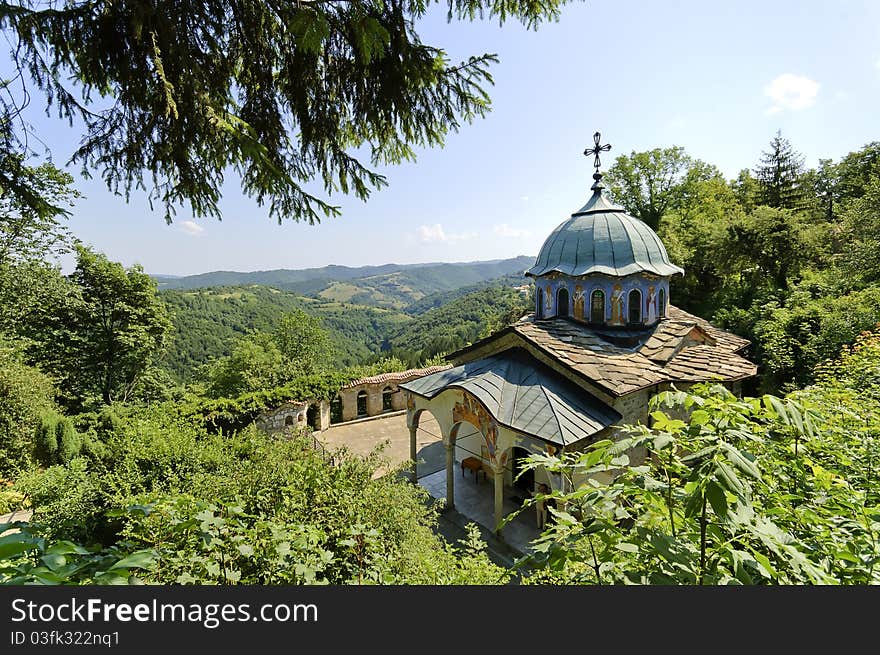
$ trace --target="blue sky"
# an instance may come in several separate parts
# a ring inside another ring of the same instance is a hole
[[[214,270],[244,270],[438,261],[471,261],[536,254],[545,236],[587,199],[592,167],[582,153],[598,129],[613,148],[602,158],[605,168],[621,153],[675,145],[716,166],[729,178],[754,165],[779,128],[812,167],[821,158],[836,159],[879,138],[877,112],[880,102],[880,1],[844,0],[829,2],[739,0],[735,2],[607,0],[573,4],[563,9],[560,21],[529,32],[517,23],[447,23],[442,6],[431,12],[419,28],[423,42],[444,47],[453,60],[492,51],[501,61],[494,67],[493,112],[450,137],[445,148],[421,151],[416,162],[383,169],[390,184],[365,203],[339,195],[331,199],[343,207],[343,215],[314,226],[287,221],[281,227],[254,201],[243,197],[232,178],[224,189],[222,222],[193,218],[183,207],[172,226],[166,226],[161,210],[151,211],[143,195],[134,194],[128,204],[108,191],[98,179],[86,181],[71,167],[84,196],[73,210],[70,227],[78,237],[126,265],[140,263],[149,273],[190,274]],[[37,120],[57,164],[67,161],[78,135],[60,121]]]

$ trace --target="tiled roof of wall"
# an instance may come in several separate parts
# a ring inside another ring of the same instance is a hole
[[[343,389],[351,388],[365,384],[378,384],[390,382],[398,383],[438,372],[448,369],[452,365],[443,365],[424,368],[385,373],[373,376],[358,379],[345,385]]]

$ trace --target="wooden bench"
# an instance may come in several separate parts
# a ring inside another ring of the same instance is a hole
[[[470,456],[461,460],[461,464],[462,478],[466,469],[473,471],[475,481],[479,480],[478,476],[481,471],[485,479],[486,474],[481,460],[476,457]]]

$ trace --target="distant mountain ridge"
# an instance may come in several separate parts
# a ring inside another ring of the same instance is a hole
[[[503,277],[520,277],[534,262],[534,256],[519,256],[508,259],[453,263],[388,264],[376,266],[350,267],[339,265],[302,269],[282,269],[248,272],[218,271],[175,278],[163,275],[153,275],[160,290],[186,290],[217,287],[242,286],[266,286],[326,300],[397,309],[401,309],[428,295],[445,292]]]
[[[180,276],[160,274],[152,275],[162,289],[182,289],[205,288],[218,286],[273,285],[287,286],[314,280],[348,280],[383,275],[412,269],[437,267],[441,269],[495,267],[503,268],[525,266],[523,270],[534,263],[535,256],[519,256],[514,258],[466,262],[447,263],[441,262],[406,264],[397,264],[391,263],[382,265],[355,267],[334,264],[316,268],[294,269],[276,269],[261,271],[240,272],[234,271],[215,271],[192,275]],[[512,273],[514,270],[505,270],[502,274]]]

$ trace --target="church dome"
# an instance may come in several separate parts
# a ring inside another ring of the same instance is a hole
[[[554,272],[575,276],[602,274],[612,276],[624,276],[640,273],[648,273],[664,277],[683,273],[683,269],[671,263],[664,245],[656,233],[642,221],[627,214],[623,208],[615,205],[602,195],[602,183],[598,178],[593,187],[594,193],[586,205],[557,227],[544,242],[534,266],[525,273],[535,277]]]

